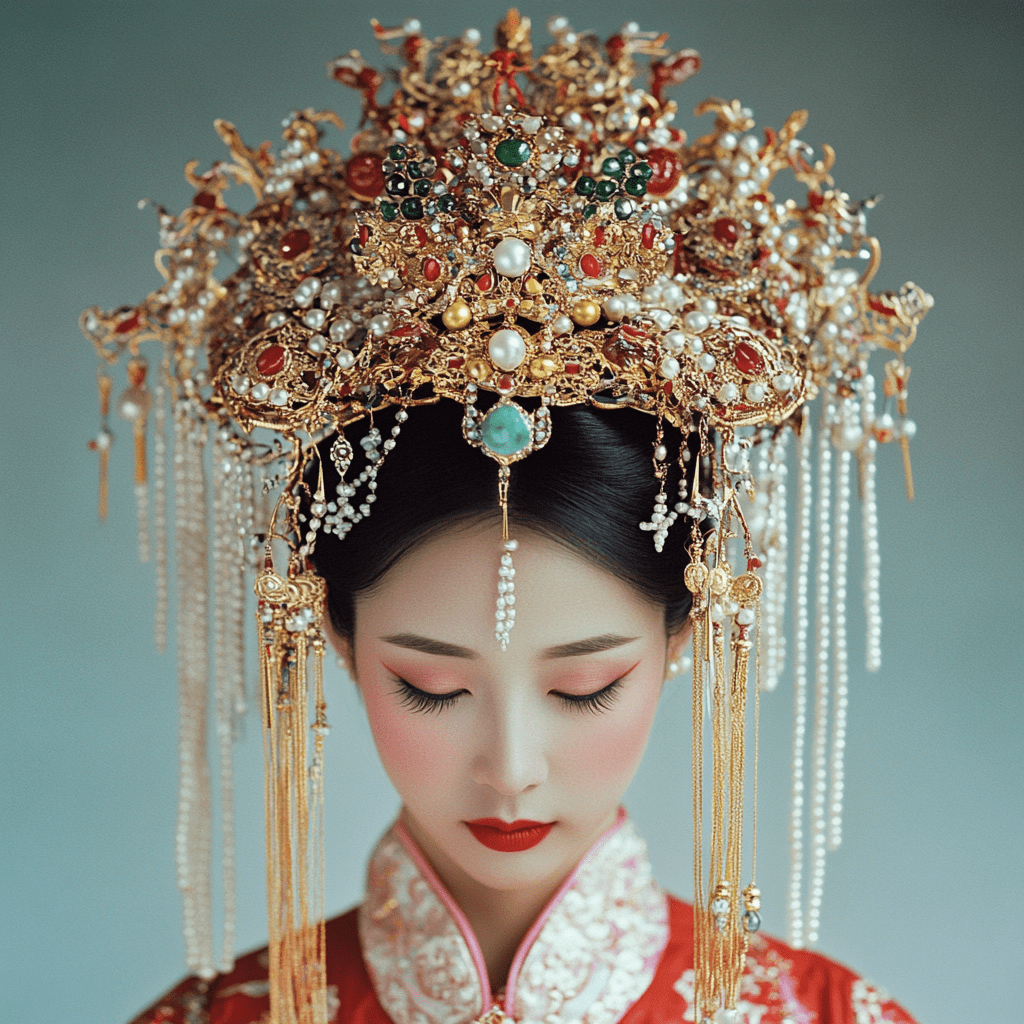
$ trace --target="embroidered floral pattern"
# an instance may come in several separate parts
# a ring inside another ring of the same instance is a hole
[[[579,866],[565,889],[548,909],[518,971],[514,965],[504,1009],[517,1024],[615,1024],[651,983],[669,935],[667,901],[652,877],[645,844],[631,824],[625,820],[602,839]],[[378,1000],[395,1024],[469,1024],[482,1014],[485,989],[466,939],[439,894],[432,889],[392,829],[380,843],[371,860],[367,898],[360,911],[360,942]]]

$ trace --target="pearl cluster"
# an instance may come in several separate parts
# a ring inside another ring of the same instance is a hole
[[[518,542],[513,539],[503,540],[503,551],[500,561],[498,591],[495,615],[495,635],[503,650],[507,649],[510,639],[510,632],[515,623],[515,586],[514,579],[516,571],[513,565],[512,554],[518,547]]]

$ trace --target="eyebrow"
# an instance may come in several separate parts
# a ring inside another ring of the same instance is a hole
[[[379,638],[389,644],[436,656],[469,659],[477,659],[480,655],[470,648],[431,638],[409,633],[400,633]],[[633,642],[640,638],[611,634],[603,634],[581,640],[544,649],[541,653],[541,659],[548,660],[567,658],[596,653],[617,648]]]

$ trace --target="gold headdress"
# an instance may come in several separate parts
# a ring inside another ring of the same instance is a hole
[[[646,529],[659,551],[670,529],[686,531],[692,560],[685,579],[693,595],[695,887],[698,1018],[728,1019],[735,1005],[748,937],[759,925],[760,898],[753,879],[741,890],[748,661],[756,644],[758,689],[773,689],[784,663],[783,612],[787,583],[786,446],[798,438],[793,870],[789,900],[792,942],[816,939],[826,849],[840,842],[847,673],[845,599],[851,475],[855,459],[864,511],[869,668],[879,660],[878,554],[873,461],[877,442],[899,441],[911,492],[906,352],[932,299],[914,285],[878,296],[867,291],[880,254],[864,223],[871,202],[853,202],[833,185],[831,148],[818,161],[798,136],[804,112],[758,137],[750,111],[734,101],[707,100],[696,111],[715,115],[712,131],[692,142],[672,124],[677,107],[662,94],[697,71],[700,58],[630,24],[604,44],[552,18],[553,46],[534,56],[528,21],[512,11],[498,27],[496,49],[483,53],[478,32],[445,42],[425,39],[417,22],[375,33],[406,58],[390,101],[377,99],[382,77],[354,51],[329,65],[335,78],[362,91],[364,118],[347,158],[321,145],[334,114],[303,109],[286,120],[282,151],[248,148],[229,123],[216,122],[233,158],[201,175],[186,168],[197,195],[178,218],[160,210],[162,286],[136,307],[83,313],[82,327],[107,365],[127,355],[129,383],[117,409],[134,423],[141,554],[150,554],[145,442],[147,413],[155,407],[154,534],[158,573],[157,638],[162,645],[168,609],[164,410],[172,409],[182,703],[182,774],[178,850],[189,968],[208,975],[216,969],[209,909],[210,786],[205,743],[207,688],[207,446],[213,447],[215,681],[223,806],[230,810],[230,725],[244,705],[242,625],[246,571],[255,571],[266,743],[272,1012],[275,1023],[325,1021],[319,823],[320,755],[326,723],[321,684],[323,587],[306,562],[321,531],[343,535],[372,510],[377,475],[415,406],[448,398],[464,405],[463,437],[497,461],[498,501],[507,510],[509,466],[549,441],[552,407],[579,404],[651,414],[654,475],[662,483]],[[809,570],[814,526],[818,564],[809,900],[803,914],[803,770],[809,674]],[[514,623],[512,552],[505,516],[495,633],[504,648]],[[101,515],[105,508],[110,376],[101,368]],[[336,434],[329,453],[342,478],[335,495],[325,493],[316,442]],[[665,422],[693,436],[702,472],[685,472],[692,453],[662,444]],[[781,170],[806,187],[805,202],[776,200],[770,187]],[[247,215],[228,209],[223,194],[233,182],[250,186],[257,203]],[[885,412],[876,413],[870,356],[885,349]],[[383,439],[371,415],[387,405],[400,407],[390,437]],[[150,393],[142,343],[153,339],[163,346]],[[362,470],[346,430],[366,419]],[[649,87],[634,85],[639,54],[652,57]],[[275,572],[271,548],[275,539],[288,545],[287,569]],[[669,464],[683,469],[679,495],[665,492]],[[704,782],[704,738],[710,722],[710,784]],[[233,848],[225,835],[225,879],[230,892]],[[710,841],[703,845],[704,797],[710,797]],[[820,396],[816,443],[807,408]],[[221,967],[233,956],[230,913]],[[818,459],[818,500],[812,490],[812,443]],[[485,412],[476,407],[482,391],[498,396]],[[226,257],[239,264],[227,277],[217,272]]]

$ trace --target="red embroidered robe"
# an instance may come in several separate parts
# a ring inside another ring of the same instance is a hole
[[[661,892],[652,877],[645,844],[622,812],[618,821],[593,847],[559,889],[521,943],[503,993],[492,994],[480,949],[466,921],[402,826],[396,824],[379,843],[371,859],[367,897],[362,906],[327,923],[328,1020],[335,1024],[471,1024],[496,1005],[516,1024],[680,1024],[693,1021],[693,921],[691,907]],[[912,1018],[885,994],[839,964],[811,952],[794,950],[767,936],[754,935],[751,942],[738,1006],[743,1024],[914,1024]],[[187,978],[131,1024],[269,1024],[266,950],[241,957],[233,971],[210,982]]]

